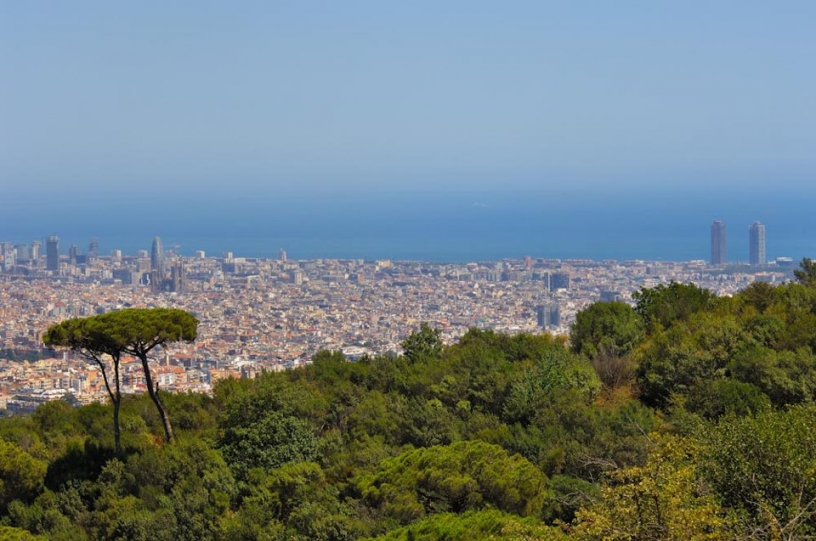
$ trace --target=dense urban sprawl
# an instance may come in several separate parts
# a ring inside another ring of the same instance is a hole
[[[441,330],[444,341],[453,342],[472,327],[508,332],[541,332],[566,333],[577,312],[597,300],[629,300],[633,291],[674,281],[695,283],[720,295],[729,295],[757,280],[779,282],[788,278],[791,270],[785,263],[762,266],[711,266],[702,261],[674,262],[564,260],[531,258],[461,264],[350,260],[289,261],[283,251],[277,259],[245,259],[226,254],[216,259],[199,252],[192,259],[163,252],[159,243],[159,258],[144,251],[134,256],[79,256],[75,253],[48,263],[45,257],[19,261],[0,272],[0,410],[29,411],[41,402],[66,396],[82,404],[106,398],[100,371],[95,365],[69,352],[44,350],[41,336],[50,325],[69,318],[89,316],[127,307],[170,307],[188,310],[200,320],[198,340],[155,353],[155,377],[162,389],[207,393],[216,380],[227,377],[253,377],[263,370],[280,370],[307,363],[318,350],[339,350],[352,361],[364,355],[399,353],[399,344],[424,321]],[[123,363],[124,392],[144,392],[144,379],[138,363],[126,358]]]

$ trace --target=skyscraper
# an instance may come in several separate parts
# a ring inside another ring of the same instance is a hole
[[[765,226],[759,222],[754,222],[749,229],[749,263],[752,265],[764,265],[766,262],[765,235]]]
[[[157,236],[153,240],[151,252],[151,270],[157,273],[162,278],[164,278],[164,256],[161,238]]]
[[[718,220],[713,222],[711,229],[711,265],[723,265],[726,261],[727,248],[726,235],[726,227],[723,221]]]
[[[538,326],[542,328],[557,327],[561,325],[560,308],[558,303],[553,301],[536,307],[535,309],[536,313]]]
[[[46,240],[46,268],[50,271],[59,271],[59,237],[55,236],[49,236]]]

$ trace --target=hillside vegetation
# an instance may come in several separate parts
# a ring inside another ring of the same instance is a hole
[[[0,539],[242,540],[509,540],[806,539],[816,534],[816,288],[804,279],[777,287],[758,282],[732,298],[720,298],[693,285],[673,284],[637,292],[635,308],[622,303],[596,303],[579,314],[569,341],[545,335],[506,335],[472,329],[456,345],[442,346],[435,330],[424,325],[404,342],[405,355],[368,358],[352,363],[336,352],[320,352],[306,368],[217,383],[213,395],[163,394],[176,439],[167,444],[161,417],[148,396],[123,396],[121,406],[121,452],[116,453],[109,405],[74,408],[60,401],[43,405],[31,416],[0,420]]]

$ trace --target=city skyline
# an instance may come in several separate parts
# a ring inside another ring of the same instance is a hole
[[[72,244],[67,255],[68,262],[73,265],[90,263],[90,258],[110,258],[118,261],[124,256],[149,259],[150,276],[147,283],[159,284],[164,279],[173,280],[177,270],[174,262],[172,267],[167,267],[167,256],[164,250],[162,238],[158,236],[153,237],[150,250],[139,249],[129,254],[118,248],[111,249],[109,253],[99,254],[99,236],[92,236],[89,241],[87,255],[83,255],[76,244]],[[35,240],[28,244],[17,244],[0,239],[0,262],[5,273],[11,271],[16,263],[30,263],[36,261],[39,256],[40,241]],[[728,263],[728,245],[727,228],[724,220],[715,220],[710,227],[710,256],[708,263],[713,266],[720,266]],[[765,225],[757,220],[749,226],[748,265],[761,266],[767,264]],[[50,235],[46,240],[45,270],[56,271],[63,256],[59,249],[60,238],[56,235]],[[285,263],[288,259],[287,249],[280,248],[275,253],[260,257],[246,254],[236,253],[232,250],[221,250],[217,257],[229,261],[235,259],[276,259]],[[178,251],[180,245],[173,245],[171,253],[174,261],[180,258],[188,258],[201,259],[207,256],[207,251],[196,249],[186,255]],[[346,257],[326,257],[330,259],[391,259],[374,256],[362,258],[350,256]],[[792,258],[779,255],[776,259],[787,265]],[[641,260],[648,261],[650,259],[634,257],[620,260]],[[434,262],[420,259],[404,259],[403,261]],[[615,259],[613,258],[576,258],[590,260]],[[319,256],[312,258],[302,258],[304,260],[325,258]],[[577,259],[556,256],[556,259]],[[515,259],[508,256],[495,259]],[[695,261],[678,259],[677,262]],[[735,260],[737,264],[746,262]]]

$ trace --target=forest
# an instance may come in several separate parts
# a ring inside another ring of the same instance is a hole
[[[118,440],[114,439],[112,403],[73,408],[63,401],[48,402],[30,416],[0,419],[0,539],[198,540],[629,540],[812,539],[816,534],[816,275],[811,261],[804,260],[796,280],[779,285],[757,282],[732,297],[719,297],[693,284],[672,283],[634,293],[634,306],[620,302],[595,303],[579,313],[568,337],[523,334],[511,335],[472,329],[455,344],[443,346],[437,330],[424,323],[402,343],[404,353],[347,361],[339,352],[321,351],[308,366],[284,372],[265,372],[257,378],[220,380],[211,395],[161,393],[174,438],[151,396],[120,396],[117,403]]]

